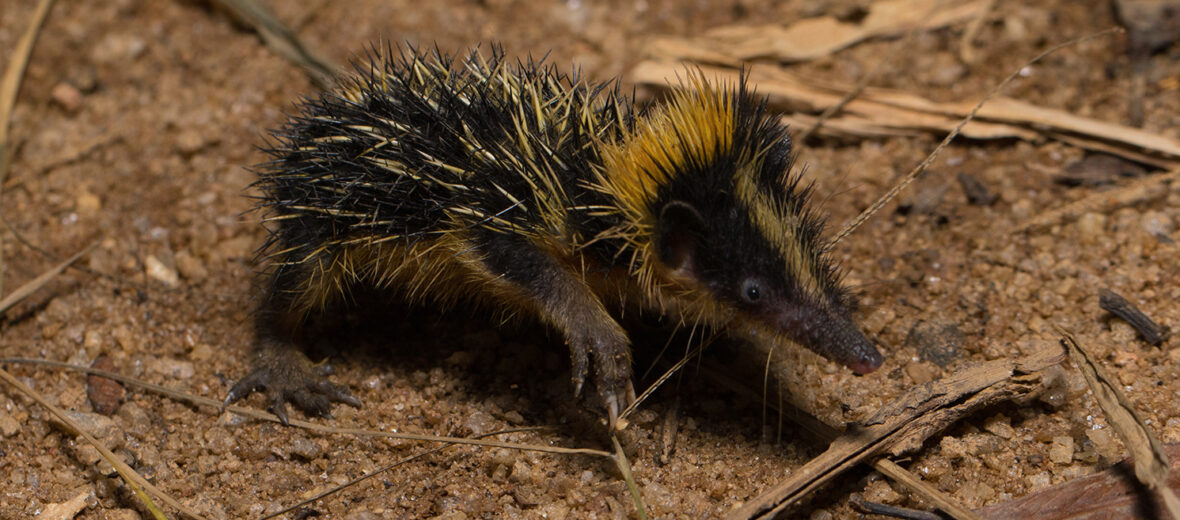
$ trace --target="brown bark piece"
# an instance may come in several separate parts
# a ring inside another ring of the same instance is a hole
[[[1134,460],[1133,468],[1136,479],[1157,494],[1173,519],[1180,520],[1180,500],[1167,483],[1169,476],[1169,459],[1155,435],[1140,416],[1135,407],[1122,391],[1119,383],[1109,377],[1104,368],[1085,351],[1071,334],[1062,331],[1061,345],[1066,348],[1071,359],[1082,373],[1111,426],[1121,439]]]
[[[976,512],[987,518],[1057,520],[1094,520],[1116,518],[1168,518],[1162,503],[1135,481],[1132,475],[1133,471],[1130,461],[1124,461],[1105,471],[1054,486],[1018,499],[985,507]],[[1180,477],[1177,473],[1177,458],[1180,454],[1180,444],[1171,444],[1165,447],[1165,452],[1172,461],[1171,474],[1166,485],[1173,490],[1180,490]]]
[[[1099,296],[1099,302],[1102,309],[1122,319],[1131,325],[1141,336],[1146,342],[1154,346],[1159,346],[1167,339],[1169,331],[1155,322],[1132,303],[1110,289],[1102,289]]]
[[[919,448],[926,439],[978,409],[999,402],[1028,396],[1040,388],[1041,376],[1039,371],[1059,363],[1065,354],[1057,349],[1048,349],[1020,360],[998,360],[969,367],[948,377],[919,386],[881,409],[874,415],[849,428],[845,433],[832,442],[827,451],[813,459],[782,482],[727,515],[728,519],[772,518],[828,481],[867,459],[882,454],[899,455]]]

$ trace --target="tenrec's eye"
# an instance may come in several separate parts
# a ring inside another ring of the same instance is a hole
[[[755,279],[748,279],[743,282],[741,294],[744,299],[750,303],[756,303],[763,297],[763,291],[760,284]]]

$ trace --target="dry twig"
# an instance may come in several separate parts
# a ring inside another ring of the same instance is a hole
[[[363,437],[380,437],[407,440],[493,447],[562,454],[581,455],[612,458],[613,454],[606,451],[582,448],[568,448],[545,445],[517,444],[498,441],[372,430],[353,428],[339,428],[302,420],[290,418],[289,425],[321,433],[353,435]],[[222,401],[189,394],[113,372],[49,360],[22,358],[0,358],[0,363],[17,363],[56,367],[100,376],[144,389],[184,402],[200,406],[206,406],[219,411],[223,405]],[[224,410],[234,414],[275,423],[280,422],[277,416],[251,408],[229,405]]]
[[[1098,191],[1082,199],[1043,213],[1018,228],[1015,232],[1024,232],[1035,231],[1072,222],[1084,214],[1092,212],[1107,214],[1122,208],[1137,205],[1166,195],[1171,183],[1180,180],[1180,169],[1168,173],[1147,176],[1112,190]]]
[[[252,0],[211,0],[219,7],[237,21],[255,30],[266,44],[277,54],[304,69],[319,88],[327,88],[331,86],[333,79],[338,68],[299,38],[296,33],[275,17],[268,8]]]
[[[1134,472],[1137,480],[1157,493],[1174,520],[1180,520],[1180,500],[1172,489],[1167,486],[1169,471],[1168,458],[1159,441],[1140,416],[1134,406],[1120,389],[1120,385],[1106,374],[1105,369],[1100,365],[1081,347],[1070,333],[1058,328],[1058,332],[1062,335],[1061,343],[1067,350],[1072,361],[1081,371],[1109,423],[1125,444],[1134,462]]]
[[[1101,289],[1099,296],[1099,302],[1102,309],[1122,319],[1132,326],[1146,342],[1154,346],[1160,346],[1167,337],[1167,330],[1158,324],[1132,303],[1110,289]]]
[[[825,452],[810,461],[776,486],[727,515],[729,519],[773,518],[828,481],[858,464],[878,455],[887,454],[895,456],[915,450],[928,438],[967,415],[979,409],[1002,401],[1023,398],[1040,389],[1040,371],[1060,362],[1064,355],[1060,351],[1047,350],[1017,361],[997,360],[972,367],[942,379],[916,387],[848,430],[834,441]]]
[[[48,283],[80,258],[91,251],[98,244],[92,244],[68,258],[52,268],[43,273],[36,278],[22,285],[2,300],[0,300],[0,315],[3,315],[8,309]]]
[[[5,183],[12,152],[9,131],[10,122],[18,93],[34,44],[56,0],[41,0],[38,4],[32,20],[10,55],[10,61],[0,82],[0,197]],[[0,268],[3,264],[3,244],[0,240]],[[0,277],[0,294],[2,294],[2,277]]]
[[[89,433],[82,429],[62,410],[48,401],[44,396],[25,385],[0,367],[0,379],[35,401],[68,427],[82,437],[98,451],[104,459],[113,466],[129,487],[143,502],[156,518],[162,520],[165,516],[149,495],[153,496],[190,518],[201,519],[203,518],[154,486],[136,472]]]

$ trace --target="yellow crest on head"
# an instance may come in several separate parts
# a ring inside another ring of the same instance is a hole
[[[705,79],[702,72],[691,70],[668,102],[662,104],[638,122],[628,135],[616,144],[604,150],[604,169],[600,173],[601,188],[618,199],[623,209],[635,216],[645,213],[645,206],[655,195],[660,186],[667,185],[671,179],[690,165],[707,164],[732,147],[736,123],[736,94],[724,85],[716,86]]]

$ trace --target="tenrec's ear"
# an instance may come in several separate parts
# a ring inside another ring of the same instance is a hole
[[[688,274],[693,271],[694,257],[705,226],[704,219],[694,207],[684,201],[671,201],[662,208],[656,230],[656,246],[660,261],[671,270]]]

